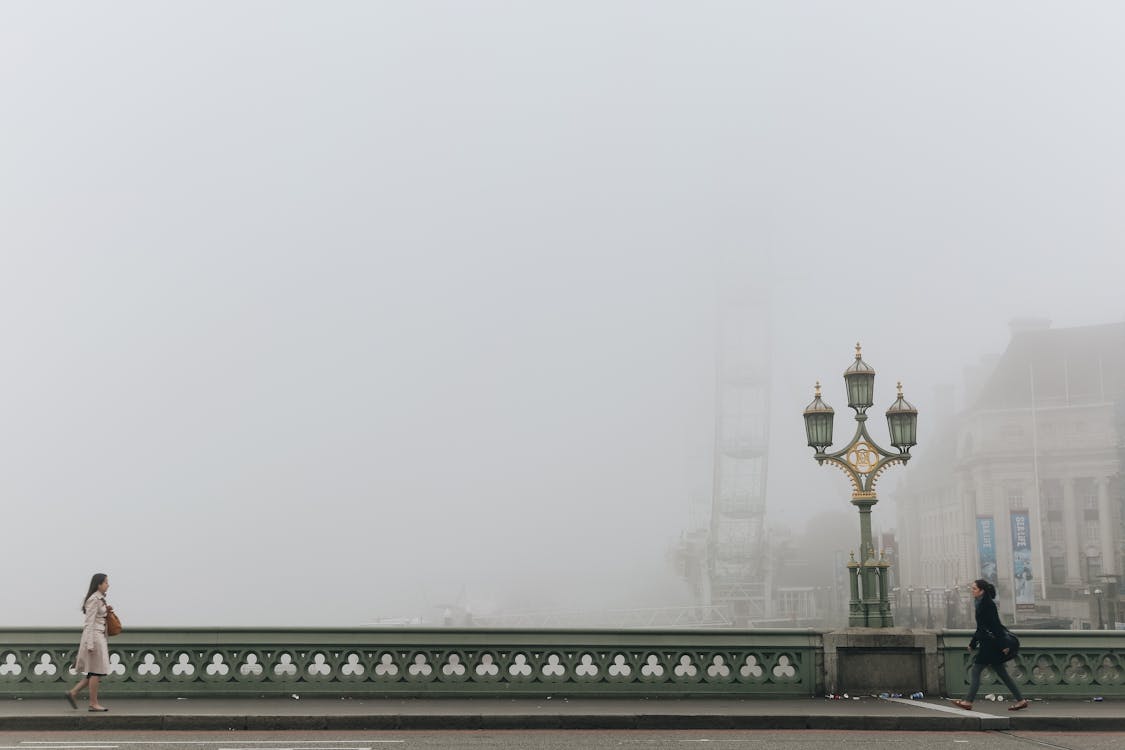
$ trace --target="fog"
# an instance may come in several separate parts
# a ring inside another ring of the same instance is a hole
[[[848,505],[846,481],[812,461],[799,416],[819,378],[837,412],[846,411],[841,377],[858,339],[876,371],[876,408],[891,404],[897,379],[921,413],[918,455],[925,451],[933,388],[1006,345],[1010,318],[1040,314],[1062,328],[1125,318],[1125,140],[1123,7],[1112,3],[571,2],[233,2],[3,3],[0,11],[0,556],[7,574],[0,625],[73,625],[91,572],[109,573],[112,600],[128,625],[356,625],[381,618],[436,617],[450,602],[479,612],[676,605],[689,599],[665,555],[711,487],[718,288],[741,277],[770,296],[772,388],[768,523],[799,529],[807,516]],[[875,509],[876,523],[894,525],[891,495]]]

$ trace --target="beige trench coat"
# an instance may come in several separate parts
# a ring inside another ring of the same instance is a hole
[[[94,674],[105,675],[109,673],[110,667],[107,638],[105,632],[105,623],[107,611],[104,594],[95,591],[85,602],[85,623],[75,662],[75,670],[80,674]]]

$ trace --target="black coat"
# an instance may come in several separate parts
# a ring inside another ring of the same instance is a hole
[[[983,593],[976,604],[976,629],[970,643],[970,649],[978,649],[974,659],[975,663],[990,665],[1000,664],[1014,658],[1018,652],[1019,642],[1001,623],[995,601]],[[1004,648],[1010,649],[1007,654],[1003,653]]]

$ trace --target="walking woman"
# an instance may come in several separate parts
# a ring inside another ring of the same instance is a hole
[[[103,573],[96,573],[92,577],[82,610],[85,615],[85,623],[75,661],[75,671],[85,674],[76,686],[64,694],[72,708],[78,709],[76,697],[83,688],[89,686],[89,712],[104,712],[109,710],[99,704],[98,693],[100,679],[109,673],[109,657],[106,631],[106,615],[114,609],[106,603],[105,596],[109,586],[108,577]]]
[[[969,586],[974,599],[976,618],[976,629],[968,647],[970,651],[977,649],[971,673],[969,690],[965,700],[953,700],[954,704],[967,710],[971,709],[979,688],[981,675],[985,667],[991,667],[1017,700],[1008,709],[1012,711],[1025,709],[1029,705],[1015,682],[1008,673],[1004,663],[1015,657],[1018,651],[1018,644],[1001,623],[995,602],[996,592],[994,585],[983,579],[978,579]]]

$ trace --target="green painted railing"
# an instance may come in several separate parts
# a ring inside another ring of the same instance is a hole
[[[241,695],[525,695],[810,695],[816,693],[821,634],[808,630],[626,630],[358,629],[266,629],[178,630],[154,628],[131,630],[110,640],[111,673],[105,678],[105,690],[116,694],[144,696]],[[52,696],[78,679],[72,668],[79,632],[61,629],[27,630],[0,629],[0,696]]]
[[[1107,696],[1125,697],[1125,631],[1014,630],[1021,642],[1021,655],[1007,664],[1007,670],[1028,697],[1078,697]],[[963,696],[968,687],[972,656],[966,649],[973,631],[943,631],[940,649],[944,655],[946,689],[950,695]],[[996,677],[992,669],[987,669],[982,676],[981,693],[1007,693],[1007,688]]]
[[[349,629],[150,629],[134,629],[110,640],[111,671],[105,688],[117,694],[141,696],[432,695],[467,696],[624,695],[807,696],[822,693],[826,682],[822,632],[810,630],[686,630]],[[1007,667],[1027,695],[1035,697],[1125,697],[1125,631],[1016,631],[1022,642],[1021,656]],[[54,696],[78,679],[72,668],[79,632],[71,629],[0,629],[0,697]],[[972,632],[958,630],[938,633],[938,668],[943,670],[945,692],[958,697],[967,689],[971,656],[965,649]],[[981,693],[1006,691],[990,671],[985,673]]]

